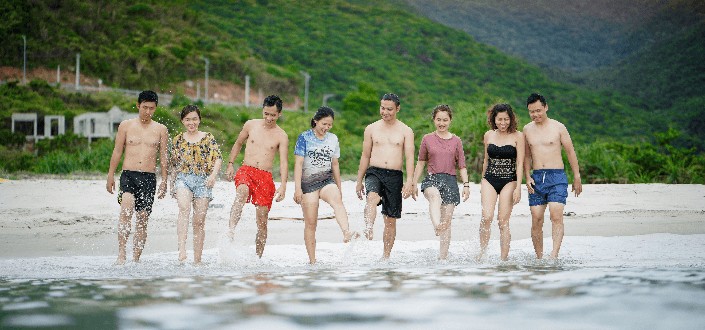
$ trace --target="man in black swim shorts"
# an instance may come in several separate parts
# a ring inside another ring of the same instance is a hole
[[[139,113],[137,118],[126,120],[120,123],[116,136],[105,189],[112,194],[115,188],[115,181],[114,176],[121,159],[124,153],[118,196],[120,211],[117,229],[118,239],[118,256],[115,264],[121,265],[126,262],[126,246],[132,227],[132,218],[135,214],[135,221],[133,241],[133,260],[138,263],[146,242],[148,218],[151,212],[156,188],[156,165],[159,157],[161,170],[161,180],[158,193],[160,199],[165,196],[167,188],[168,166],[168,156],[167,152],[168,134],[166,126],[152,120],[152,116],[157,108],[158,100],[157,94],[152,91],[142,91],[138,97],[137,106]]]
[[[383,239],[384,247],[383,258],[388,260],[396,237],[396,220],[401,217],[402,205],[402,199],[412,196],[416,200],[416,189],[413,189],[414,153],[414,135],[411,129],[395,117],[400,110],[400,102],[398,96],[394,94],[385,94],[380,101],[380,113],[381,119],[367,126],[364,133],[362,154],[358,171],[356,190],[359,200],[366,194],[365,219],[365,227],[364,234],[369,240],[373,240],[373,227],[376,216],[377,206],[381,204],[385,221]],[[406,167],[407,181],[404,183],[402,167]]]

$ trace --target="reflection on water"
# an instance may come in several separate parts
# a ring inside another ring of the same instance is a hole
[[[661,328],[701,328],[705,322],[705,268],[578,267],[558,264],[497,266],[437,264],[432,266],[394,267],[381,265],[362,267],[336,268],[312,267],[249,272],[211,271],[203,275],[186,275],[178,277],[71,279],[0,279],[0,328],[15,328],[44,326],[56,328],[229,328],[364,328],[447,328],[456,329],[479,328]]]

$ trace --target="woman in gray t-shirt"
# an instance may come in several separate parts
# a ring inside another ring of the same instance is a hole
[[[295,163],[294,176],[295,186],[294,201],[301,205],[305,221],[304,240],[311,264],[316,263],[315,252],[315,237],[318,215],[319,200],[323,200],[333,208],[336,219],[343,233],[343,240],[345,244],[353,238],[359,237],[359,233],[350,231],[347,214],[342,199],[341,181],[338,160],[340,152],[337,136],[329,131],[333,127],[334,113],[329,107],[320,107],[311,121],[311,129],[300,134],[295,145]]]

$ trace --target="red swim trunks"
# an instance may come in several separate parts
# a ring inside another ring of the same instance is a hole
[[[273,180],[272,173],[251,166],[243,165],[237,171],[234,177],[234,181],[235,187],[244,184],[248,186],[249,191],[248,201],[257,206],[265,206],[271,209],[272,202],[275,192],[275,186]]]

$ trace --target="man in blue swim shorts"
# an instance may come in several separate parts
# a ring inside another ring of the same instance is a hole
[[[532,122],[525,125],[523,131],[526,141],[527,152],[524,167],[529,195],[529,202],[532,218],[532,224],[531,235],[535,252],[538,260],[543,257],[543,227],[545,210],[548,206],[552,227],[553,249],[550,256],[553,260],[557,258],[564,234],[563,212],[568,195],[568,179],[565,172],[561,153],[564,148],[573,173],[574,181],[571,188],[577,198],[582,191],[582,187],[578,161],[571,138],[565,126],[561,123],[547,117],[548,106],[545,99],[542,95],[534,93],[527,98],[527,106]]]

